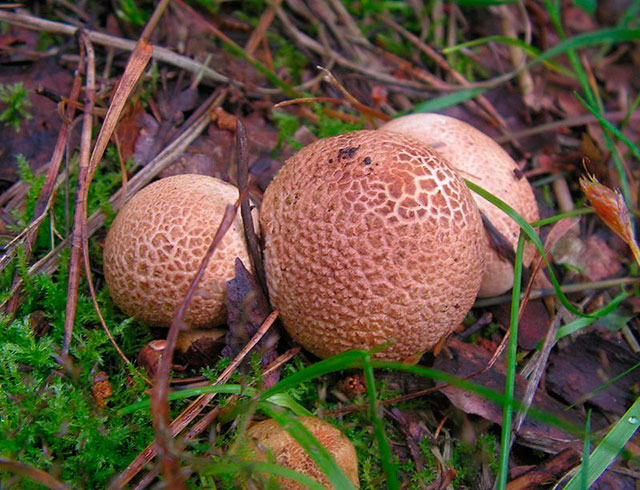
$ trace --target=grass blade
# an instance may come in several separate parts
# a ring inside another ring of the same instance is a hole
[[[467,186],[474,192],[487,200],[500,209],[519,225],[521,229],[534,244],[540,253],[548,269],[550,277],[558,298],[565,307],[572,313],[577,316],[585,318],[599,318],[609,313],[606,309],[606,307],[590,314],[586,314],[575,308],[570,302],[563,292],[556,276],[552,269],[543,244],[530,224],[512,208],[506,203],[484,189],[465,178],[464,180]]]
[[[507,369],[505,381],[505,392],[506,404],[503,408],[503,418],[500,453],[498,476],[497,477],[497,489],[504,490],[507,484],[509,465],[509,457],[511,445],[511,433],[513,409],[513,400],[515,392],[515,379],[517,360],[517,341],[522,269],[522,263],[525,240],[524,236],[521,232],[518,242],[514,267],[514,283],[512,291],[512,299],[509,330],[510,334],[507,358]]]
[[[627,411],[618,421],[596,447],[584,464],[587,466],[586,473],[586,482],[588,486],[592,485],[613,462],[629,440],[632,438],[640,425],[640,398],[639,396]],[[571,479],[564,490],[579,490],[581,486],[582,476],[580,471]]]
[[[472,88],[459,90],[418,104],[409,112],[414,113],[419,113],[434,112],[457,104],[473,98],[480,94],[488,89],[488,87],[481,87],[479,88]]]
[[[231,462],[226,461],[208,465],[202,473],[204,475],[218,475],[237,474],[244,471],[245,472],[270,474],[276,476],[284,477],[302,484],[312,490],[326,490],[326,488],[315,480],[299,472],[271,463],[252,461]]]
[[[363,368],[369,403],[369,412],[370,418],[373,424],[379,450],[379,454],[386,477],[386,487],[390,490],[399,490],[399,485],[396,467],[393,461],[393,457],[385,433],[382,412],[382,407],[378,402],[376,393],[374,372],[371,363],[371,356],[369,353],[365,360],[365,364]]]
[[[443,53],[448,54],[464,49],[474,47],[492,42],[497,42],[522,49],[526,54],[533,58],[540,56],[541,50],[519,39],[501,35],[493,35],[462,43],[442,49]],[[563,66],[554,62],[547,60],[542,62],[549,68],[563,75],[571,78],[575,78],[575,74]]]
[[[334,488],[349,490],[354,490],[353,484],[349,480],[331,454],[301,422],[287,413],[282,409],[268,403],[261,403],[259,406],[266,414],[280,424],[305,450],[323,472]]]

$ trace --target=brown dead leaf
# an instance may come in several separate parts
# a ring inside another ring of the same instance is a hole
[[[622,346],[603,338],[601,334],[594,332],[586,334],[579,336],[576,341],[560,351],[551,355],[546,379],[549,390],[570,403],[577,403],[580,398],[631,367],[639,360]],[[620,416],[633,400],[633,386],[640,382],[640,371],[635,370],[619,380],[598,394],[590,398],[588,403]]]
[[[451,356],[442,355],[437,358],[434,364],[435,368],[462,378],[486,367],[491,357],[491,353],[476,345],[461,342],[452,337],[447,346]],[[502,407],[474,393],[453,386],[449,386],[441,390],[456,407],[466,413],[478,415],[497,424],[502,424]],[[524,422],[520,430],[519,435],[535,446],[550,450],[559,451],[576,439],[572,436],[558,428],[546,425],[542,422],[529,417]],[[532,407],[566,420],[569,417],[573,418],[573,423],[582,424],[582,416],[575,411],[565,411],[565,406],[551,397],[543,389],[538,389],[533,400]],[[504,392],[506,368],[503,363],[497,361],[491,369],[470,379],[470,381],[500,392]],[[527,380],[516,373],[515,390],[515,399],[522,400],[527,386]]]

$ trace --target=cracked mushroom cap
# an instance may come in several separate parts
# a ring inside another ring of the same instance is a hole
[[[219,226],[227,205],[235,203],[239,194],[234,186],[215,178],[201,175],[187,174],[169,177],[152,183],[139,192],[121,209],[108,232],[104,248],[103,265],[106,282],[114,302],[128,315],[152,326],[169,326]],[[226,319],[225,296],[226,282],[234,277],[234,261],[238,256],[248,268],[250,263],[244,235],[242,218],[238,215],[212,257],[184,318],[192,328],[207,328],[224,323]]]
[[[537,203],[530,185],[508,153],[491,138],[467,123],[454,118],[437,114],[414,114],[397,118],[383,125],[380,129],[412,136],[435,149],[440,154],[464,177],[490,192],[508,204],[529,222],[539,220],[539,213]],[[487,263],[479,296],[484,297],[499,295],[509,290],[513,285],[513,264],[491,247],[487,235]],[[515,252],[520,230],[519,226],[498,208],[480,196],[473,194],[479,208],[499,231],[508,240]],[[531,243],[525,249],[523,264],[527,266],[531,263],[535,250]]]
[[[317,141],[299,151],[286,162],[265,192],[261,209],[261,224],[265,245],[265,267],[271,300],[292,337],[310,352],[324,358],[352,349],[369,349],[394,340],[378,357],[414,362],[461,322],[473,304],[480,284],[486,255],[481,219],[470,192],[455,172],[433,151],[413,138],[379,130],[353,132]]]
[[[247,432],[248,439],[256,448],[257,456],[266,449],[272,453],[279,465],[283,466],[302,473],[314,479],[328,488],[329,482],[323,472],[306,452],[288,432],[273,419],[268,419],[251,426]],[[331,424],[316,417],[309,416],[298,419],[309,431],[331,454],[355,488],[359,488],[357,455],[351,441],[338,429]],[[285,478],[279,478],[278,481],[281,486],[289,490],[306,490],[306,486]]]

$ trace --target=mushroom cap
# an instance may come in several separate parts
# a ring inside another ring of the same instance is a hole
[[[356,131],[314,142],[288,159],[265,192],[261,209],[261,224],[265,245],[264,254],[266,275],[271,300],[292,337],[309,351],[323,358],[351,349],[368,349],[395,341],[376,357],[398,360],[415,360],[458,325],[472,306],[480,284],[486,255],[481,218],[470,192],[455,172],[433,150],[412,138],[380,130],[374,131]]]
[[[104,247],[103,266],[106,281],[113,301],[127,314],[149,325],[168,327],[185,295],[218,228],[228,204],[234,204],[240,194],[234,186],[213,177],[191,174],[168,177],[150,184],[135,195],[119,212],[109,230]],[[226,282],[234,277],[234,261],[237,256],[250,268],[250,261],[246,245],[241,217],[238,215],[213,255],[183,319],[193,328],[207,328],[224,323],[226,319],[225,296]]]
[[[488,136],[467,123],[451,117],[437,114],[413,114],[393,119],[379,129],[412,136],[427,144],[441,154],[460,175],[485,189],[508,204],[529,222],[539,220],[539,213],[537,203],[531,187],[526,178],[521,174],[517,165],[504,149]],[[509,290],[513,285],[513,264],[489,246],[489,239],[487,235],[487,263],[479,296],[484,297],[499,295]],[[499,231],[508,239],[515,251],[520,230],[518,225],[498,208],[480,196],[473,194],[479,208]],[[531,243],[525,249],[523,264],[527,266],[531,263],[535,250]]]
[[[257,446],[259,452],[261,446],[271,451],[280,465],[302,473],[314,479],[325,486],[329,486],[329,481],[314,461],[290,434],[273,419],[268,419],[251,426],[246,433],[250,441]],[[359,488],[357,455],[351,441],[339,430],[331,424],[316,417],[309,416],[298,419],[309,431],[331,454],[355,488]],[[278,481],[282,487],[291,490],[306,490],[306,486],[285,478],[279,478]]]

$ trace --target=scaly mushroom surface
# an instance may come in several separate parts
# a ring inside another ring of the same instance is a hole
[[[301,150],[289,159],[266,190],[261,209],[261,225],[265,243],[265,265],[271,300],[292,337],[309,351],[323,358],[351,349],[369,349],[393,341],[378,357],[414,362],[461,322],[473,304],[480,284],[486,255],[482,224],[479,213],[470,192],[455,172],[429,147],[410,137],[379,131],[357,131],[319,140]]]
[[[227,205],[235,203],[239,194],[234,186],[212,177],[191,174],[170,177],[154,182],[139,192],[120,210],[109,231],[105,243],[103,265],[106,281],[113,300],[125,313],[153,326],[169,326],[219,226]],[[234,261],[238,256],[248,268],[251,264],[246,245],[241,217],[238,215],[214,254],[183,319],[193,328],[208,328],[224,323],[226,319],[225,296],[226,282],[234,277]]]
[[[250,427],[247,432],[248,439],[254,447],[257,457],[266,459],[265,450],[271,451],[278,464],[302,473],[314,479],[329,488],[329,482],[322,471],[313,460],[289,433],[273,419],[269,419],[260,422]],[[357,455],[350,440],[331,424],[316,417],[308,416],[299,418],[299,420],[319,442],[323,446],[328,450],[356,489],[359,488]],[[281,486],[289,490],[305,490],[307,487],[291,480],[279,477],[278,481]]]
[[[532,222],[539,219],[538,207],[532,188],[508,153],[491,138],[467,123],[451,117],[437,114],[413,114],[396,118],[382,126],[380,130],[391,131],[415,137],[435,150],[462,176],[488,191],[508,204],[528,221]],[[509,290],[513,285],[513,264],[489,245],[489,239],[487,235],[487,263],[479,296],[484,297],[499,295]],[[499,232],[508,240],[515,251],[520,230],[519,226],[498,208],[483,198],[474,194],[478,206]],[[526,267],[531,263],[535,250],[533,244],[527,244],[523,262]]]

